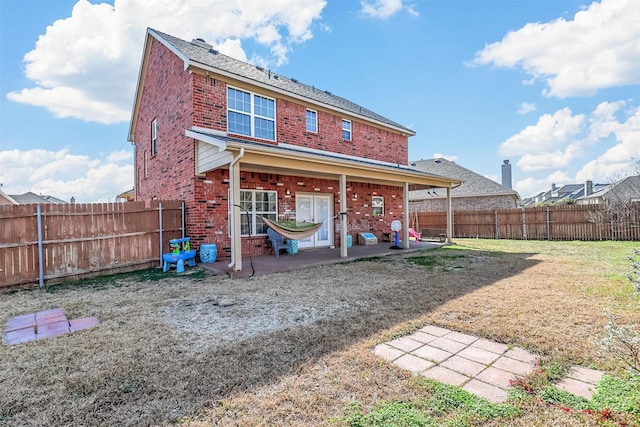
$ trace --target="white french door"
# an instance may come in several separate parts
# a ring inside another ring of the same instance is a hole
[[[332,232],[333,228],[332,211],[332,195],[324,194],[312,194],[296,193],[296,221],[323,222],[322,227],[312,236],[306,239],[299,241],[299,248],[326,247],[332,245]]]

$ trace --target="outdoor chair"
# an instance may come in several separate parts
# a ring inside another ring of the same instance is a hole
[[[267,232],[272,248],[275,253],[276,257],[279,257],[280,251],[284,249],[289,251],[292,250],[292,241],[284,238],[279,234],[272,229],[267,227]]]

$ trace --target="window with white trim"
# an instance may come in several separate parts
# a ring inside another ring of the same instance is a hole
[[[275,141],[275,100],[264,96],[231,87],[227,88],[227,100],[228,132],[268,140]]]
[[[381,196],[373,196],[372,199],[372,216],[376,217],[379,216],[383,216],[384,214],[384,198]]]
[[[241,206],[240,213],[241,213],[240,220],[241,234],[245,236],[250,235],[266,235],[268,227],[261,218],[265,217],[271,220],[277,220],[277,191],[249,190],[240,190],[240,200],[238,204]]]
[[[151,155],[154,156],[157,154],[157,119],[154,119],[151,124]]]
[[[316,111],[308,109],[306,111],[306,130],[309,132],[317,133],[318,132],[318,128],[317,111]]]
[[[350,120],[343,119],[342,122],[342,136],[343,140],[351,141],[352,137],[352,125]]]

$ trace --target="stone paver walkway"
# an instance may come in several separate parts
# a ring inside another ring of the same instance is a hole
[[[15,317],[8,319],[3,341],[8,345],[18,344],[40,339],[48,338],[92,327],[98,325],[98,319],[94,317],[90,317],[68,320],[62,309],[57,308],[49,310],[42,311]]]
[[[533,371],[537,356],[521,348],[509,346],[473,336],[434,326],[426,326],[413,334],[377,346],[373,349],[375,354],[400,367],[440,382],[461,387],[467,391],[497,403],[506,401],[510,381]],[[597,383],[603,376],[603,372],[575,366],[568,377],[559,382],[556,386],[570,393],[591,399]]]

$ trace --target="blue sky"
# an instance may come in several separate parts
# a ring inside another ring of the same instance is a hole
[[[414,130],[418,134],[410,139],[409,160],[443,157],[499,182],[503,159],[512,162],[513,187],[523,197],[531,196],[552,186],[591,180],[605,184],[634,172],[640,153],[640,2],[636,0],[371,0],[173,1],[119,0],[104,2],[81,0],[0,0],[0,183],[5,194],[21,194],[28,191],[84,202],[113,201],[117,194],[133,187],[133,151],[126,134],[147,26],[189,40],[200,36],[224,53],[248,61],[351,100]]]

